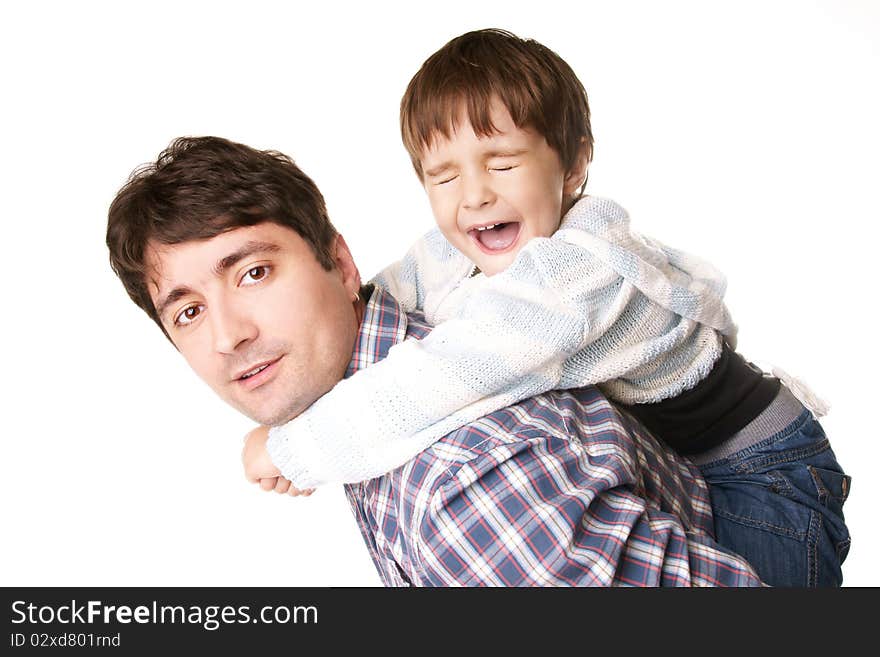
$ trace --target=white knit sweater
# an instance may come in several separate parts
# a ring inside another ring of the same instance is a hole
[[[507,269],[491,277],[474,273],[474,266],[436,230],[427,233],[402,259],[379,274],[372,282],[388,290],[407,312],[421,311],[436,328],[423,341],[408,340],[391,348],[386,358],[342,381],[296,419],[270,430],[267,447],[273,463],[297,488],[367,480],[393,470],[445,434],[491,412],[548,390],[599,384],[608,397],[630,404],[652,402],[675,396],[706,376],[721,353],[722,333],[733,344],[736,331],[723,301],[725,280],[714,266],[631,231],[626,211],[611,200],[586,196],[574,205],[553,237],[532,239]]]

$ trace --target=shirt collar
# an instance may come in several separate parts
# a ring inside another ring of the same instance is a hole
[[[406,314],[396,300],[387,292],[376,286],[367,302],[351,359],[346,372],[345,379],[359,370],[386,357],[390,348],[406,338],[408,322]]]

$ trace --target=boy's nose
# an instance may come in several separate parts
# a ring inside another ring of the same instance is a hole
[[[494,199],[494,193],[485,175],[473,175],[468,177],[464,180],[462,204],[464,208],[471,210],[479,209],[490,204]]]

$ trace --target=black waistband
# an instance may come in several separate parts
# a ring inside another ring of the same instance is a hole
[[[680,454],[695,454],[717,446],[750,423],[772,402],[779,390],[780,380],[767,375],[724,343],[721,355],[708,376],[691,389],[675,397],[655,403],[630,405],[618,404],[637,419],[658,438],[664,441]]]

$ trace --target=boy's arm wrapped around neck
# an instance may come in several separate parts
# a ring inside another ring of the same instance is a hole
[[[293,421],[271,430],[268,446],[274,463],[296,488],[312,488],[325,483],[351,483],[376,477],[396,468],[447,433],[496,410],[561,385],[565,361],[613,320],[605,314],[618,312],[617,303],[580,307],[567,303],[555,288],[554,271],[530,255],[531,242],[508,270],[491,277],[480,275],[452,282],[449,293],[440,294],[447,282],[428,285],[417,281],[391,287],[408,296],[408,304],[441,306],[445,319],[422,341],[407,340],[391,348],[386,358],[346,378]],[[618,277],[594,259],[579,262],[578,272],[572,272],[581,287],[598,288],[615,287]],[[559,242],[559,248],[569,250],[575,247]],[[396,271],[409,271],[405,261]]]

